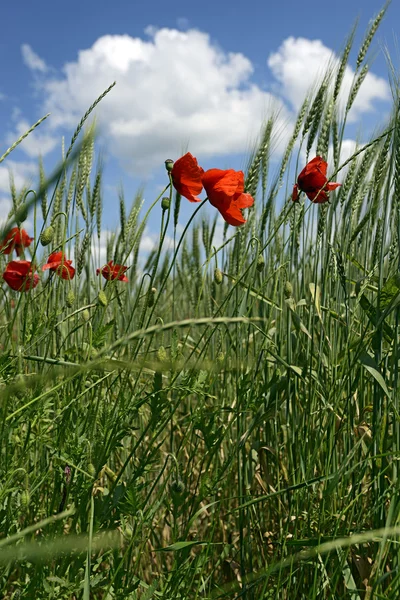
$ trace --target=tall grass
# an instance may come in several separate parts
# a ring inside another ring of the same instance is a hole
[[[48,180],[40,165],[40,188],[33,194],[13,194],[14,205],[9,226],[23,221],[25,203],[34,222],[35,244],[24,253],[40,265],[50,252],[62,249],[78,270],[73,281],[45,275],[37,288],[21,295],[3,285],[0,318],[0,416],[1,438],[0,505],[0,587],[4,598],[100,598],[105,599],[288,598],[399,598],[400,586],[398,539],[400,510],[397,461],[400,457],[399,390],[400,206],[399,98],[395,85],[392,115],[374,138],[361,144],[346,163],[340,158],[347,117],[368,68],[367,51],[384,12],[380,12],[363,41],[349,98],[343,102],[340,92],[354,37],[351,33],[340,60],[304,102],[279,166],[270,164],[275,122],[269,120],[248,165],[246,187],[257,199],[244,228],[224,230],[223,238],[218,240],[217,216],[209,222],[204,205],[196,208],[196,217],[186,225],[179,218],[180,197],[175,195],[166,174],[165,189],[152,205],[144,205],[140,192],[129,208],[120,192],[120,227],[106,242],[106,260],[129,265],[128,282],[106,281],[94,273],[105,261],[99,250],[102,228],[102,162],[96,166],[93,131],[80,132],[95,103],[81,121],[63,162]],[[331,147],[330,176],[343,184],[325,205],[289,201],[294,176],[317,149],[325,156]],[[149,215],[159,212],[159,242],[144,260],[139,247]],[[50,228],[50,241],[43,252],[38,238]],[[9,257],[0,254],[2,272]],[[174,246],[168,242],[171,226],[174,231]],[[80,134],[81,145],[71,151]]]

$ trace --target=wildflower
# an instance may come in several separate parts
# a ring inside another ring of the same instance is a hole
[[[200,202],[200,199],[197,197],[201,192],[203,188],[202,177],[204,170],[198,166],[197,160],[191,153],[187,153],[182,157],[175,161],[171,173],[173,184],[178,193],[185,197],[191,202]]]
[[[10,254],[15,249],[18,256],[21,256],[24,247],[28,247],[33,240],[27,233],[25,229],[20,229],[17,227],[13,227],[8,233],[5,237],[2,244],[0,246],[0,250],[5,254]]]
[[[111,259],[104,267],[96,269],[96,274],[98,275],[101,273],[104,278],[109,281],[117,279],[121,281],[127,282],[129,280],[124,273],[125,273],[128,268],[129,267],[117,264],[114,265]]]
[[[327,171],[327,162],[323,160],[321,156],[317,156],[307,164],[298,176],[297,181],[293,188],[292,199],[296,203],[298,200],[300,191],[305,192],[307,196],[312,202],[319,203],[324,203],[329,200],[328,193],[342,184],[336,183],[329,183],[326,175]]]
[[[75,268],[71,266],[72,264],[72,260],[67,260],[64,255],[62,251],[57,251],[59,252],[54,252],[49,256],[48,261],[42,268],[43,271],[50,269],[50,270],[55,272],[58,276],[66,280],[72,280],[75,274]]]
[[[13,290],[23,292],[36,287],[39,282],[39,276],[33,272],[33,267],[31,261],[21,260],[17,261],[12,261],[8,263],[2,277]]]
[[[244,175],[242,171],[213,169],[209,169],[202,177],[202,181],[210,202],[214,207],[218,209],[225,221],[231,225],[235,226],[239,226],[245,223],[241,210],[249,207],[254,204],[254,198],[249,194],[244,192]]]

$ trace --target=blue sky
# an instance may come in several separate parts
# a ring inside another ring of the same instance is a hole
[[[173,0],[141,2],[116,0],[112,2],[85,0],[61,3],[24,1],[5,4],[2,8],[3,29],[0,44],[1,79],[0,84],[0,139],[3,150],[28,126],[49,110],[53,113],[36,134],[10,157],[8,164],[15,170],[17,184],[34,175],[38,152],[42,152],[48,172],[56,164],[62,135],[69,139],[81,115],[101,91],[116,78],[117,86],[102,104],[98,117],[104,136],[100,144],[104,150],[106,162],[105,215],[110,227],[118,223],[118,215],[115,210],[116,186],[122,182],[130,199],[141,182],[146,184],[146,203],[150,203],[163,181],[163,159],[177,157],[188,147],[204,167],[244,167],[249,150],[263,120],[272,109],[278,115],[277,153],[283,147],[298,107],[320,61],[322,69],[331,52],[339,53],[352,26],[358,18],[358,27],[354,46],[357,51],[370,20],[382,7],[381,1],[367,0],[361,3],[338,0],[331,4],[297,0],[233,2],[203,0],[197,3]],[[369,52],[375,59],[359,103],[355,108],[350,133],[354,138],[361,127],[367,132],[380,122],[390,107],[390,92],[386,82],[387,66],[380,47],[388,45],[397,63],[394,24],[400,22],[400,4],[393,1]],[[6,170],[2,164],[0,174],[0,210],[7,206]],[[354,67],[356,50],[349,63]]]

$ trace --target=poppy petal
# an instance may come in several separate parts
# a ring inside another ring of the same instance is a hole
[[[323,203],[327,202],[329,198],[328,197],[326,191],[322,189],[318,190],[306,191],[307,196],[312,202],[317,203]]]
[[[254,202],[254,200],[252,196],[248,193],[241,193],[240,195],[235,201],[238,207],[238,208],[243,209],[253,206]]]
[[[339,183],[332,182],[327,184],[326,183],[325,189],[328,191],[332,191],[336,189],[338,187],[342,185]]]

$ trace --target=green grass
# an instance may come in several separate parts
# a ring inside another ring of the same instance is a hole
[[[4,598],[53,599],[243,599],[398,598],[400,594],[399,548],[400,518],[398,463],[400,456],[399,308],[400,292],[400,124],[398,88],[393,78],[393,109],[389,121],[343,165],[341,149],[348,113],[367,69],[368,50],[381,17],[381,12],[367,33],[358,54],[354,84],[347,102],[338,106],[339,91],[354,35],[349,36],[341,61],[305,101],[287,149],[277,167],[269,163],[276,133],[273,120],[267,122],[248,164],[246,187],[257,199],[241,229],[224,227],[223,243],[215,237],[223,218],[208,204],[195,207],[189,223],[181,222],[181,202],[165,178],[165,189],[153,204],[143,203],[140,191],[129,208],[120,192],[120,226],[107,242],[107,260],[129,265],[129,283],[107,282],[94,274],[101,265],[97,245],[102,228],[102,164],[93,164],[94,130],[82,130],[97,101],[80,122],[63,162],[48,179],[40,165],[40,188],[33,193],[11,191],[14,204],[9,226],[22,221],[26,203],[36,239],[24,255],[41,266],[50,252],[63,249],[78,271],[72,282],[45,275],[36,289],[21,295],[2,284],[0,319],[0,589]],[[300,148],[312,156],[333,146],[328,176],[342,183],[327,206],[289,200],[295,176],[304,166]],[[160,215],[159,245],[146,256],[139,249],[149,213]],[[43,250],[38,238],[51,225],[54,239]],[[170,197],[170,208],[161,208],[161,197]],[[1,273],[10,258],[0,254]],[[169,247],[167,235],[173,228],[174,248]]]

